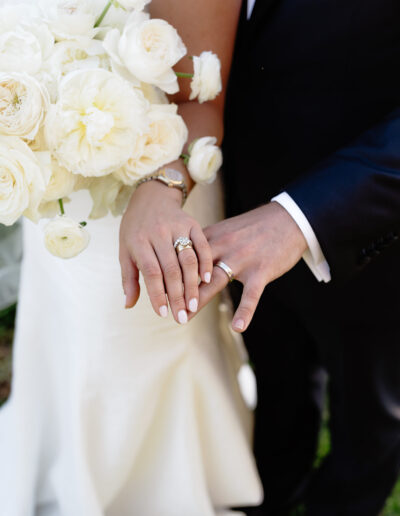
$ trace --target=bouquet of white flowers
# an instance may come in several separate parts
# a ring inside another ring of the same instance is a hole
[[[74,221],[65,214],[64,202],[76,190],[89,189],[94,203],[89,218],[99,218],[111,213],[117,216],[123,213],[135,185],[139,180],[182,156],[196,182],[212,182],[222,163],[222,155],[213,138],[207,136],[191,144],[188,155],[182,155],[188,136],[188,131],[174,104],[169,103],[167,95],[179,92],[178,75],[192,76],[191,98],[203,102],[214,99],[221,90],[220,61],[214,53],[204,52],[199,57],[193,56],[194,74],[176,74],[173,68],[188,52],[176,29],[164,20],[152,19],[144,10],[150,0],[111,0],[105,5],[103,0],[36,0],[26,3],[14,4],[11,0],[0,8],[0,224],[13,225],[22,215],[36,222],[44,218],[51,218],[45,229],[45,244],[49,251],[62,258],[71,258],[85,249],[90,240],[85,223]]]

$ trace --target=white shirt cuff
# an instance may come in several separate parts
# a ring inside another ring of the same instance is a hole
[[[288,212],[298,225],[304,236],[308,244],[308,248],[302,257],[318,281],[328,283],[331,279],[330,267],[323,253],[317,238],[308,220],[300,208],[287,192],[284,192],[270,200],[280,204]]]

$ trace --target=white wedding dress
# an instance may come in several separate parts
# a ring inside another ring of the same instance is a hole
[[[178,326],[172,319],[162,320],[152,310],[144,288],[136,309],[125,311],[118,259],[118,240],[119,220],[111,217],[89,223],[90,247],[77,258],[65,261],[53,257],[44,248],[41,227],[25,223],[23,268],[14,356],[14,373],[11,399],[0,412],[0,514],[4,516],[208,516],[232,514],[228,508],[260,504],[262,491],[251,451],[251,416],[241,399],[235,376],[240,362],[235,342],[228,330],[227,316],[219,308],[219,300],[211,304],[186,326]],[[216,198],[214,187],[197,187],[189,199],[188,208],[204,225],[218,218],[221,204]],[[79,192],[67,206],[67,214],[84,221],[90,209],[87,192]]]

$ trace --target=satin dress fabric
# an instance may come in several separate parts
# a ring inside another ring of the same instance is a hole
[[[153,312],[144,287],[138,305],[132,310],[125,310],[118,258],[118,235],[120,219],[110,216],[88,224],[91,240],[89,248],[77,258],[65,261],[54,257],[44,249],[42,226],[26,222],[24,226],[24,255],[14,351],[14,368],[11,398],[0,412],[0,495],[2,516],[209,516],[235,514],[229,508],[260,504],[263,495],[251,448],[252,415],[243,402],[236,380],[240,359],[238,344],[229,331],[226,309],[217,298],[186,326],[180,326],[170,317],[164,321]],[[220,194],[215,186],[195,188],[186,208],[206,226],[222,216]],[[85,220],[90,210],[88,192],[78,192],[66,206],[67,214],[78,220]]]

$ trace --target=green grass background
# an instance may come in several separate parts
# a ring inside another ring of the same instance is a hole
[[[13,332],[15,313],[15,306],[0,312],[0,406],[5,402],[9,394],[9,389],[11,377],[11,356]],[[316,461],[317,466],[329,452],[330,446],[330,439],[328,425],[328,411],[325,412],[324,423],[321,432],[318,453]],[[380,516],[400,516],[400,480],[395,487],[391,497],[388,500],[385,507]],[[301,516],[305,514],[303,507],[299,507],[293,511],[292,516]]]

